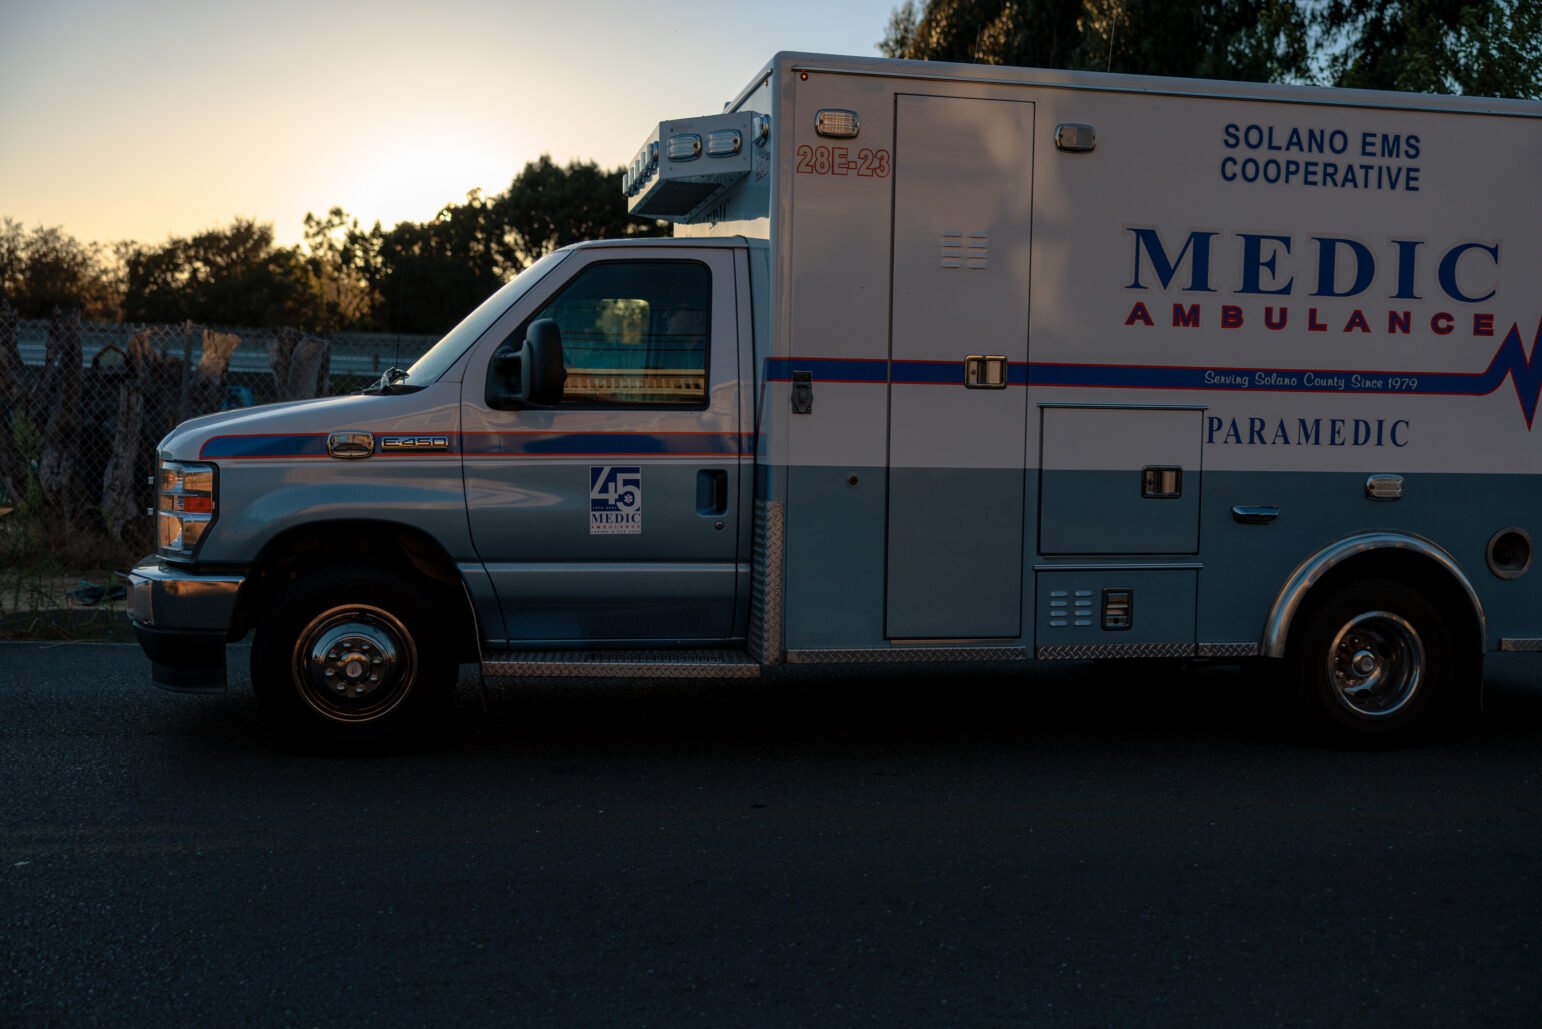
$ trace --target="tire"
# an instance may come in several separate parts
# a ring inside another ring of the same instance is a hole
[[[1460,690],[1459,675],[1465,663],[1458,660],[1452,630],[1442,610],[1410,584],[1388,578],[1346,585],[1314,606],[1291,644],[1289,673],[1300,708],[1311,730],[1326,744],[1349,747],[1403,746],[1420,738],[1441,722]]]
[[[431,724],[446,708],[458,672],[445,621],[427,594],[404,577],[374,569],[339,567],[319,571],[296,581],[275,599],[255,634],[251,656],[252,685],[258,703],[288,733],[312,740],[343,744],[401,740]]]

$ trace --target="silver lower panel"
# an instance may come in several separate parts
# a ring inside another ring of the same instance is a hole
[[[1254,657],[1258,655],[1260,650],[1259,643],[1202,643],[1197,645],[1196,656],[1212,658],[1239,658]]]
[[[749,653],[763,664],[774,665],[782,662],[782,614],[784,541],[784,504],[780,502],[758,502],[755,509],[752,573],[754,579],[748,640]]]
[[[1542,638],[1504,638],[1500,640],[1499,649],[1504,652],[1537,653],[1542,653]]]
[[[719,650],[630,650],[626,651],[584,651],[494,652],[486,654],[481,662],[482,674],[493,677],[597,677],[664,678],[754,678],[760,675],[760,664],[743,651]]]
[[[1189,643],[1122,643],[1118,644],[1070,644],[1039,647],[1035,652],[1035,657],[1040,660],[1070,660],[1184,658],[1196,656],[1196,645]]]
[[[984,661],[1027,661],[1030,655],[1027,648],[1014,646],[986,647],[938,647],[934,646],[851,649],[800,650],[787,652],[786,661],[790,664],[928,663]]]

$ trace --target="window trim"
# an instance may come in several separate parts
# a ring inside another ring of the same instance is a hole
[[[515,340],[523,340],[530,326],[546,310],[554,304],[585,275],[595,268],[617,265],[696,265],[707,273],[706,341],[702,374],[703,393],[700,400],[692,403],[664,403],[652,401],[560,401],[551,411],[627,411],[631,410],[704,411],[711,407],[711,383],[713,340],[714,295],[717,283],[712,265],[698,258],[617,257],[592,261],[585,264],[553,293],[542,301],[530,315],[520,321],[509,334],[494,347],[488,363],[488,382],[492,377],[492,363],[503,346]]]

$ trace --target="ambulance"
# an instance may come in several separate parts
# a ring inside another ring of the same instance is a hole
[[[446,703],[462,662],[514,682],[538,676],[742,677],[784,665],[970,661],[1019,664],[1030,688],[1034,661],[1247,660],[1281,674],[1245,677],[1248,688],[1291,690],[1309,726],[1335,744],[1401,744],[1479,705],[1486,653],[1542,651],[1542,590],[1531,574],[1542,518],[1541,333],[1542,329],[1542,103],[780,53],[717,113],[659,122],[623,176],[631,212],[674,223],[674,238],[584,242],[545,256],[509,282],[412,366],[355,395],[223,412],[183,423],[159,445],[156,553],[135,567],[129,613],[161,687],[224,690],[226,645],[249,635],[256,697],[290,730],[345,744],[411,733]]]

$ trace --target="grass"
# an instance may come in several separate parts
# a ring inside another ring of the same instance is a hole
[[[126,615],[125,598],[89,603],[71,594],[93,585],[107,589],[127,585],[107,561],[70,562],[59,557],[59,547],[49,545],[24,510],[0,505],[0,639],[91,640],[131,640],[133,636]]]

